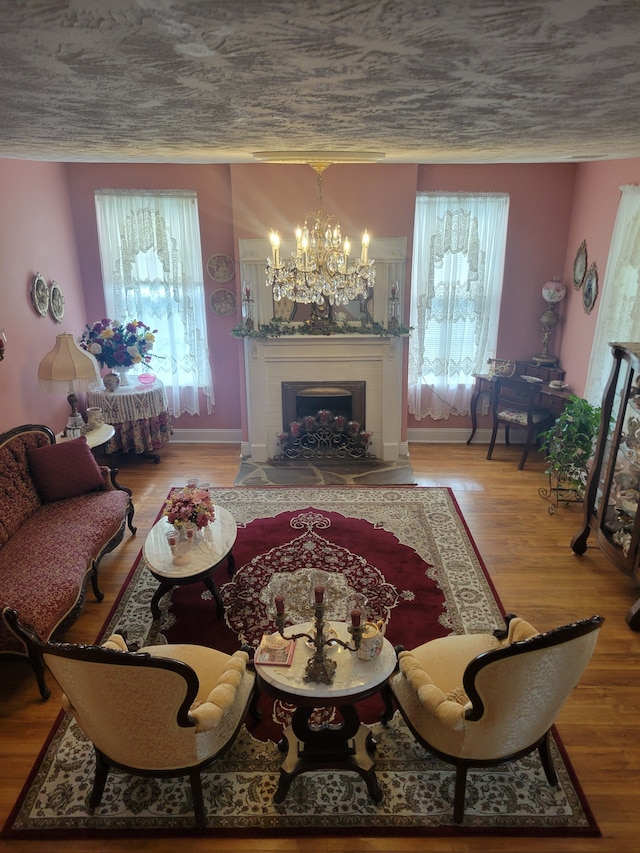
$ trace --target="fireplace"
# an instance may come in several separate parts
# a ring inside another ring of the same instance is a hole
[[[280,435],[290,431],[290,425],[301,411],[296,406],[311,407],[310,415],[322,409],[334,410],[350,405],[350,420],[360,424],[359,432],[366,431],[370,437],[369,452],[386,462],[394,461],[409,451],[405,442],[401,441],[402,384],[401,380],[403,340],[370,335],[345,335],[316,338],[312,336],[292,335],[276,338],[244,339],[246,388],[247,438],[242,447],[242,454],[258,463],[274,459],[281,452]],[[284,410],[283,385],[294,390],[292,408]],[[296,394],[306,389],[312,390],[296,400]]]
[[[366,406],[365,401],[366,381],[337,381],[282,382],[282,408],[283,430],[278,436],[279,451],[273,461],[303,459],[312,460],[333,459],[370,459],[375,457],[368,451],[372,436],[365,429]]]

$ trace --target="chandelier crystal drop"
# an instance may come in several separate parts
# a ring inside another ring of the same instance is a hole
[[[311,164],[318,177],[319,211],[306,214],[303,227],[296,230],[296,250],[291,255],[291,259],[282,260],[280,252],[281,241],[278,232],[272,230],[270,238],[272,254],[267,260],[266,283],[272,290],[273,298],[278,301],[285,298],[297,303],[304,303],[319,306],[343,306],[361,296],[366,298],[375,281],[375,261],[369,258],[369,236],[366,229],[362,238],[360,256],[352,259],[350,241],[342,238],[339,220],[335,215],[323,215],[322,210],[321,178],[323,170],[327,164]]]

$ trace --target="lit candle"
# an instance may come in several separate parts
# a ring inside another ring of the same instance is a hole
[[[367,264],[368,258],[369,236],[366,228],[362,238],[361,261]]]
[[[306,270],[307,264],[308,238],[304,235],[301,240],[301,245],[303,256],[303,266]]]
[[[316,585],[314,589],[314,593],[315,599],[316,604],[322,604],[324,597],[325,587],[321,585]]]
[[[274,266],[277,267],[279,266],[279,254],[280,240],[279,236],[277,232],[272,231],[271,233],[270,240],[272,248],[272,255]]]
[[[348,259],[350,251],[350,244],[348,239],[345,239],[344,244],[344,269],[346,273],[348,266]]]
[[[275,602],[276,612],[279,616],[284,614],[284,595],[275,595]]]
[[[296,241],[297,254],[299,254],[301,249],[302,229],[298,226],[295,231]]]
[[[361,612],[358,608],[351,611],[351,622],[353,627],[359,627],[361,623]]]

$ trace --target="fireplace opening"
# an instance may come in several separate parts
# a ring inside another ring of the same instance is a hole
[[[330,411],[334,417],[339,416],[358,423],[361,429],[365,429],[365,381],[336,382],[282,382],[282,398],[283,432],[290,431],[291,423],[306,417],[316,417],[320,411]]]
[[[282,382],[282,407],[283,429],[278,438],[280,453],[274,458],[278,461],[289,459],[375,458],[367,451],[372,439],[366,431],[365,418],[365,395],[366,385],[365,381],[319,382]]]

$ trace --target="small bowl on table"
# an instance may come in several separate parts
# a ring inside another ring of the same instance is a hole
[[[140,384],[145,385],[150,385],[154,383],[156,379],[156,375],[149,373],[143,373],[138,376],[138,380]]]

